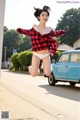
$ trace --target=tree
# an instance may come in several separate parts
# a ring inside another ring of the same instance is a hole
[[[65,35],[60,37],[59,41],[62,43],[65,43],[69,45],[70,44],[78,37],[80,36],[80,8],[76,9],[75,7],[75,9],[73,8],[68,10],[67,10],[60,19],[59,21],[58,19],[58,23],[56,27],[56,30],[60,29],[64,29],[66,31]]]
[[[9,30],[5,25],[4,28],[4,32],[3,45],[3,55],[2,53],[3,57],[2,55],[2,61],[4,61],[4,57],[5,49],[4,49],[6,46],[6,61],[10,56],[11,58],[11,56],[13,53],[13,49],[17,49],[18,53],[19,52],[30,49],[31,47],[30,38],[28,36],[24,37],[23,35],[17,33],[16,30],[13,29]]]
[[[4,28],[4,33],[8,31],[8,29],[5,25]]]
[[[4,29],[4,33],[3,42],[3,58],[2,56],[3,59],[1,60],[4,60],[4,48],[6,45],[6,51],[7,49],[6,54],[6,59],[12,55],[13,54],[13,50],[14,48],[17,49],[18,45],[22,42],[23,36],[17,33],[14,29],[12,30],[8,30],[8,29],[5,25]]]
[[[23,38],[23,42],[20,44],[19,44],[18,48],[18,52],[26,50],[31,49],[31,47],[30,38],[27,36]]]

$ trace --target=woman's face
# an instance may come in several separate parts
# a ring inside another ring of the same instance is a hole
[[[46,23],[48,20],[49,16],[47,12],[46,11],[42,11],[44,12],[41,12],[40,16],[37,18],[39,19],[41,23]]]

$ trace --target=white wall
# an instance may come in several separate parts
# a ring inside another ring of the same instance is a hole
[[[4,21],[4,17],[5,5],[5,0],[0,0],[0,79],[1,77],[1,65],[2,55],[2,51],[3,39],[3,29]]]
[[[80,38],[73,43],[73,47],[76,48],[80,47]]]

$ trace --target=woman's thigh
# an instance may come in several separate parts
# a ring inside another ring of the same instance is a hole
[[[45,57],[42,61],[43,63],[43,69],[45,74],[48,76],[51,74],[51,63],[50,56]]]
[[[32,72],[35,73],[33,72],[37,73],[38,71],[39,66],[40,64],[40,60],[37,56],[33,54],[32,59]]]

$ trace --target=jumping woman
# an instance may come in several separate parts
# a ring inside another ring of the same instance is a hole
[[[30,67],[29,65],[29,71],[32,76],[40,75],[38,74],[40,73],[39,70],[40,60],[42,60],[44,74],[47,76],[49,76],[51,73],[51,68],[50,53],[53,57],[58,47],[58,43],[57,42],[53,37],[58,36],[60,36],[64,34],[66,32],[63,30],[54,31],[51,27],[47,27],[46,24],[47,20],[48,21],[50,13],[49,14],[50,8],[47,6],[45,6],[41,9],[37,8],[33,8],[35,9],[34,15],[37,19],[39,21],[39,25],[33,25],[31,29],[27,29],[17,28],[17,32],[21,34],[23,34],[27,36],[30,36],[32,45],[33,54],[32,59],[32,63]]]

